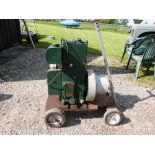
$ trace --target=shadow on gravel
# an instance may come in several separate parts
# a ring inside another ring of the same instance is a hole
[[[9,94],[0,94],[0,101],[2,101],[10,99],[13,95]]]
[[[135,105],[137,103],[140,101],[143,101],[136,95],[125,95],[117,93],[115,93],[115,95],[117,99],[118,104],[120,104],[124,112],[125,111],[128,109],[132,109]]]
[[[12,58],[11,61],[8,62],[4,64],[0,65],[0,76],[3,80],[7,82],[12,81],[18,81],[37,80],[43,80],[47,78],[47,75],[48,65],[45,59],[45,49],[37,49],[37,51],[31,48],[19,47],[17,53],[21,53],[16,58]],[[124,68],[125,67],[120,67],[115,66],[111,67],[110,66],[111,74],[122,74],[127,73]],[[89,69],[93,69],[97,74],[106,74],[106,68],[103,66],[93,66],[89,65],[88,67]]]
[[[65,127],[73,126],[78,125],[81,123],[81,120],[88,119],[98,118],[103,119],[104,122],[104,116],[106,113],[106,108],[102,108],[102,109],[92,111],[88,111],[74,112],[68,112],[64,113],[66,114],[66,120],[67,120],[64,126]],[[121,124],[119,125],[124,125],[132,121],[129,118],[125,117],[124,117]]]
[[[67,120],[64,127],[74,126],[80,124],[82,119],[87,119],[100,118],[102,119],[106,111],[105,107],[104,109],[102,109],[91,111],[87,111],[71,112],[65,112],[66,116],[66,120]]]
[[[155,94],[152,93],[155,89],[151,89],[153,90],[147,90],[148,94],[148,96],[144,98],[140,98],[136,95],[124,95],[117,93],[115,93],[115,95],[117,99],[117,101],[121,106],[124,112],[125,111],[128,109],[132,109],[135,105],[136,104],[139,102],[144,101],[152,97],[154,97],[155,99]]]
[[[106,108],[102,109],[101,109],[93,111],[89,111],[73,112],[66,112],[66,115],[67,121],[65,125],[65,127],[74,126],[80,124],[82,119],[86,119],[101,118],[101,120],[104,116],[106,112]],[[117,93],[115,93],[117,100],[117,101],[121,106],[124,113],[127,109],[132,109],[135,105],[136,104],[141,101],[143,101],[151,97],[155,97],[155,96],[152,92],[154,89],[150,91],[147,90],[148,94],[148,96],[144,98],[140,98],[136,95],[124,95]],[[120,125],[124,125],[130,122],[131,122],[130,118],[127,118],[125,115],[125,117]],[[104,119],[103,120],[104,122]]]
[[[42,80],[48,78],[46,77],[47,75],[48,65],[45,59],[45,49],[37,48],[35,51],[35,49],[22,46],[14,48],[10,49],[9,49],[3,52],[1,52],[0,61],[0,74],[1,78],[5,80],[7,82],[12,81],[16,81],[35,80]],[[125,70],[125,66],[121,65],[120,65],[117,60],[113,65],[109,65],[110,67],[111,74],[124,74],[130,73]],[[100,54],[100,55],[97,56],[93,55],[87,57],[87,61],[88,63],[93,61],[94,62],[98,61],[99,56],[101,56],[101,53],[98,49],[96,49],[88,47],[88,50],[89,54]],[[105,66],[101,66],[89,65],[88,67],[89,69],[93,69],[96,73],[102,74],[106,74],[106,70]],[[8,62],[3,64],[3,60],[4,61]],[[132,68],[129,72],[133,72]],[[46,36],[42,36],[40,37],[44,37]]]
[[[0,76],[5,82],[14,81],[20,81],[35,80],[39,80],[46,79],[47,77],[48,64],[46,63],[45,58],[45,49],[37,49],[37,50],[30,48],[21,47],[19,48],[17,53],[18,53],[15,57],[11,57],[9,61],[1,65],[0,66]],[[13,50],[15,50],[14,48]],[[1,58],[0,60],[1,62]]]
[[[9,61],[10,61],[16,58],[25,52],[29,51],[31,48],[19,46],[15,47],[12,48],[8,49],[7,49],[1,52],[0,53],[0,65],[2,65],[8,62]]]
[[[102,108],[102,109],[92,111],[88,111],[72,112],[65,112],[66,116],[66,120],[67,120],[64,126],[64,127],[68,127],[78,125],[81,123],[81,120],[88,119],[99,118],[104,120],[104,116],[106,113],[106,108]],[[124,95],[117,93],[115,93],[117,100],[117,101],[121,106],[124,113],[127,109],[132,109],[135,105],[136,104],[141,101],[144,101],[151,97],[155,97],[155,94],[152,93],[155,89],[150,90],[152,91],[147,90],[148,94],[148,96],[144,98],[140,98],[136,95]],[[125,116],[123,119],[121,124],[119,125],[124,125],[129,123],[133,120],[131,120]]]

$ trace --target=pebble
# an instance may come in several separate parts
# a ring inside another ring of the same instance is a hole
[[[154,97],[155,93],[154,88],[145,88],[137,84],[132,78],[133,72],[129,73],[122,69],[117,68],[118,64],[120,65],[119,61],[112,59],[108,59],[109,65],[113,70],[112,74],[113,84],[115,88],[115,93],[117,99],[125,109],[124,114],[130,121],[123,121],[128,123],[120,125],[116,127],[112,127],[105,124],[104,119],[100,115],[93,112],[91,114],[91,118],[89,113],[73,113],[66,118],[67,122],[65,127],[59,128],[52,128],[46,125],[44,118],[44,109],[48,94],[47,93],[47,86],[46,82],[48,66],[45,60],[45,50],[40,48],[38,53],[33,49],[28,48],[26,53],[25,52],[16,59],[10,61],[5,64],[0,66],[0,72],[2,76],[6,81],[0,78],[0,88],[1,94],[4,94],[4,100],[0,101],[0,128],[0,134],[53,134],[51,135],[60,134],[68,135],[71,134],[116,134],[155,134],[155,120],[154,122],[155,114],[155,101]],[[96,74],[106,74],[105,68],[102,64],[102,57],[92,56],[88,57],[88,61],[87,68],[97,70]],[[5,94],[9,94],[14,95],[7,100]],[[148,91],[150,91],[153,95],[148,98]],[[5,103],[1,105],[1,102]]]

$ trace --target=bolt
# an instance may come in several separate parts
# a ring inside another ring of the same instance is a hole
[[[80,104],[83,104],[84,102],[84,100],[82,99],[80,99]]]
[[[71,62],[69,66],[72,67],[73,67],[73,64]]]
[[[66,103],[65,102],[64,98],[62,101],[61,99],[62,104]]]

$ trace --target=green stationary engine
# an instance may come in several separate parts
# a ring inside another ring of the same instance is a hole
[[[48,82],[48,93],[51,95],[60,95],[60,100],[62,104],[80,104],[84,103],[85,99],[86,88],[85,85],[87,78],[87,73],[85,65],[86,64],[87,48],[88,42],[86,41],[78,40],[72,41],[68,41],[64,39],[62,39],[61,44],[56,44],[49,46],[49,47],[46,52],[46,59],[50,67],[47,74]]]
[[[90,110],[96,110],[100,107],[105,107],[105,106],[113,104],[114,102],[113,98],[111,94],[109,81],[102,75],[97,75],[91,70],[86,69],[86,65],[87,51],[88,42],[80,39],[70,41],[68,40],[62,39],[60,44],[53,44],[49,46],[46,52],[46,60],[49,65],[49,69],[47,73],[48,92],[48,96],[47,103],[45,109],[45,116],[46,122],[50,125],[54,127],[60,127],[65,124],[65,118],[64,111],[69,111]],[[112,113],[117,116],[117,120],[111,123],[113,125],[119,124],[121,120],[121,115],[117,112]],[[110,112],[107,118],[107,122],[113,118]]]

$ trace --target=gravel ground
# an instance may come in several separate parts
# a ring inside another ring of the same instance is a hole
[[[118,102],[123,106],[125,110],[124,113],[126,118],[121,125],[114,127],[107,126],[104,121],[102,117],[104,113],[102,111],[86,112],[74,112],[66,113],[67,117],[67,122],[65,127],[56,129],[46,126],[44,119],[44,109],[47,97],[47,93],[46,74],[48,67],[45,60],[44,56],[45,50],[39,48],[37,52],[32,49],[27,48],[27,52],[24,53],[18,57],[18,58],[8,62],[5,64],[0,66],[0,72],[1,76],[0,81],[0,134],[68,134],[83,134],[81,135],[90,134],[155,134],[155,88],[144,88],[138,85],[138,83],[132,80],[132,73],[128,73],[124,71],[124,68],[118,67],[119,61],[110,59],[109,61],[110,63],[114,87],[115,87],[115,91]],[[96,73],[99,74],[103,73],[102,58],[100,57],[88,57],[88,68],[96,69]]]

